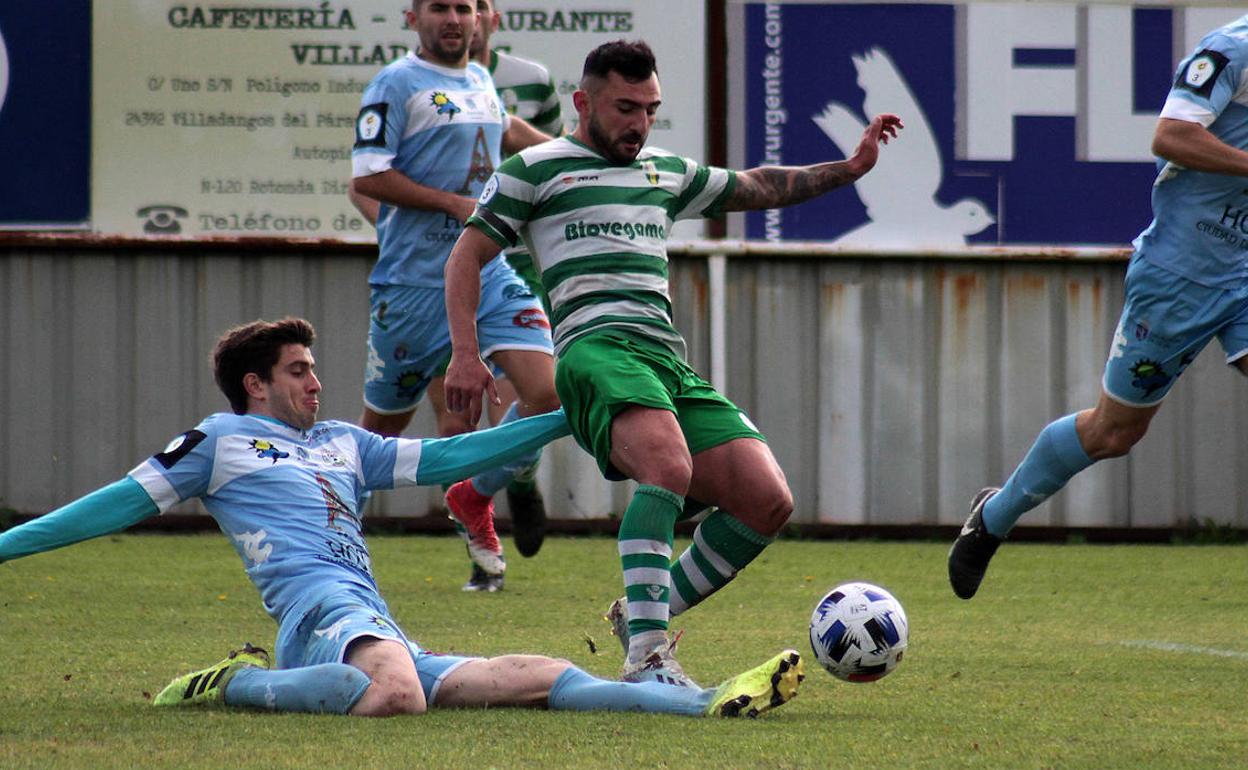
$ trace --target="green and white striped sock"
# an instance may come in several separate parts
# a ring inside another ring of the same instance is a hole
[[[675,616],[697,604],[732,580],[735,575],[757,557],[774,539],[760,534],[722,510],[716,510],[706,517],[695,529],[692,543],[671,566],[670,574],[672,590],[670,598],[670,615]]]
[[[670,573],[674,524],[684,504],[683,498],[672,491],[651,485],[640,485],[636,491],[622,519],[618,534],[618,549],[622,566],[629,617],[629,663],[641,662],[654,648],[665,642],[669,616]]]

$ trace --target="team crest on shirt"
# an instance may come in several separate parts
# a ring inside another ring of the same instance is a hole
[[[436,91],[431,94],[431,103],[436,109],[437,115],[447,115],[449,121],[453,120],[454,116],[462,111],[450,98],[445,92],[440,91]]]
[[[641,168],[645,174],[648,182],[652,185],[657,185],[659,181],[659,176],[657,168],[654,162],[649,160],[641,163]]]
[[[275,465],[279,459],[289,458],[290,454],[280,449],[275,445],[265,440],[257,439],[253,439],[250,443],[250,447],[257,452],[257,458],[270,459]]]

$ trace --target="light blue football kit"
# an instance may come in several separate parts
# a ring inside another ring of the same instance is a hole
[[[1194,171],[1160,159],[1152,192],[1153,222],[1133,242],[1135,250],[1127,270],[1124,306],[1105,368],[1102,385],[1107,396],[1127,406],[1144,407],[1159,405],[1174,383],[1211,339],[1217,337],[1230,364],[1248,354],[1248,179],[1231,175]],[[1181,62],[1160,117],[1197,123],[1228,146],[1248,151],[1248,15],[1203,37],[1196,50]],[[989,533],[1003,538],[1022,514],[1047,499],[1092,462],[1081,446],[1073,413],[1048,424],[1002,489],[983,505],[983,521]]]
[[[473,61],[464,69],[445,68],[410,54],[383,69],[364,92],[353,152],[353,176],[358,178],[394,169],[418,183],[467,197],[477,197],[500,162],[501,137],[510,119],[486,68]],[[372,289],[368,360],[365,381],[365,403],[377,414],[397,414],[411,411],[451,352],[445,305],[443,272],[447,258],[463,227],[455,218],[438,212],[401,208],[382,202],[377,224],[380,257],[369,278]],[[503,259],[495,259],[482,270],[478,333],[483,358],[498,350],[513,349],[552,352],[549,324],[538,300]]]
[[[347,713],[369,688],[369,676],[344,662],[351,641],[363,638],[393,640],[408,644],[427,703],[436,706],[439,686],[455,669],[474,658],[430,653],[405,637],[378,591],[361,528],[360,497],[368,490],[452,482],[509,461],[569,432],[562,409],[492,429],[441,439],[384,438],[347,423],[326,420],[304,431],[261,415],[214,414],[133,469],[127,477],[30,522],[0,533],[0,563],[122,530],[184,501],[198,496],[236,550],[269,615],[278,623],[275,670],[243,669],[236,672],[225,689],[226,704],[284,711]],[[601,681],[572,666],[557,678],[550,691],[549,707],[573,710],[625,710],[701,715],[711,701],[713,690]]]

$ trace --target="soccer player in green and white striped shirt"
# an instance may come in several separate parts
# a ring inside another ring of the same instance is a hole
[[[902,121],[893,114],[874,116],[850,159],[801,167],[761,167],[738,172],[703,165],[645,144],[662,99],[653,53],[643,41],[603,44],[588,55],[574,103],[580,121],[572,135],[529,148],[503,162],[487,184],[446,266],[447,308],[454,352],[444,383],[448,408],[478,415],[483,391],[495,395],[492,377],[480,358],[474,326],[481,268],[503,248],[523,240],[534,255],[551,304],[557,362],[556,387],[574,436],[609,479],[633,478],[639,485],[622,519],[617,540],[627,595],[611,607],[618,634],[627,640],[624,680],[693,684],[676,661],[666,634],[669,619],[717,591],[763,551],[787,520],[794,506],[785,477],[761,434],[744,413],[699,376],[684,360],[685,344],[672,322],[665,241],[675,220],[795,204],[859,179],[876,164],[880,143],[895,137]],[[672,562],[673,524],[689,510],[716,507],[695,529],[693,545]]]

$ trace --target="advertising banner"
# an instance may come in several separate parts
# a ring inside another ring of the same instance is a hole
[[[1094,244],[1123,245],[1150,223],[1150,189],[1156,170],[1150,146],[1156,118],[1173,80],[1176,65],[1207,31],[1244,13],[1242,7],[1182,8],[1016,3],[942,4],[817,3],[751,3],[739,5],[745,37],[743,132],[746,165],[802,165],[852,155],[869,116],[882,112],[899,113],[906,126],[897,142],[883,149],[878,167],[856,184],[795,208],[751,213],[745,219],[745,237],[772,240],[827,240],[848,246],[955,248],[967,245]]]
[[[54,4],[32,0],[4,0],[0,5],[0,227],[84,226],[89,217],[90,79],[90,0],[65,0]]]
[[[93,229],[108,234],[138,235],[305,237],[371,241],[374,231],[347,200],[355,126],[362,91],[381,68],[419,43],[415,32],[404,28],[404,0],[185,3],[174,0],[94,0],[93,163],[91,177]],[[571,100],[586,53],[600,43],[620,38],[649,40],[659,58],[664,94],[661,121],[655,128],[651,143],[700,158],[704,143],[704,17],[702,3],[690,4],[680,25],[671,24],[670,4],[661,0],[573,0],[515,3],[499,0],[503,26],[492,41],[496,47],[541,62],[551,70],[568,123],[575,124]]]

